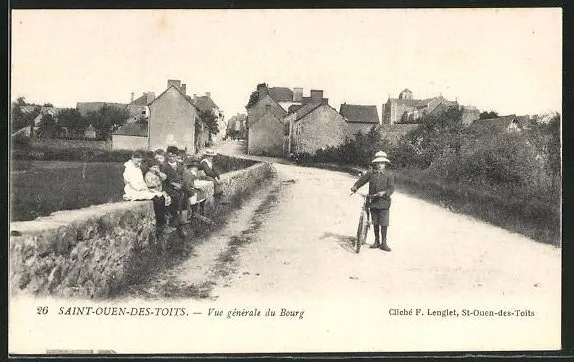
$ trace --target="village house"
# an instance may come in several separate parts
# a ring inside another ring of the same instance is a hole
[[[481,148],[489,144],[490,141],[498,136],[505,134],[520,134],[529,131],[532,126],[532,121],[528,115],[520,116],[516,116],[515,114],[493,118],[476,120],[465,129],[465,133],[468,135],[467,139],[469,140],[463,147],[463,153],[473,153],[477,148]]]
[[[131,102],[127,105],[127,109],[130,115],[128,122],[134,122],[139,119],[145,119],[149,117],[149,110],[148,106],[155,98],[155,92],[144,92],[141,96],[134,100],[134,93],[131,94]],[[185,83],[181,86],[185,89]]]
[[[268,155],[282,155],[283,151],[285,130],[283,119],[287,112],[269,95],[265,89],[260,88],[258,101],[251,107],[247,111],[247,118],[246,122],[247,132],[247,148],[248,154],[255,155],[267,154]]]
[[[477,134],[489,134],[491,135],[505,133],[503,132],[512,133],[518,133],[529,130],[532,125],[532,121],[528,115],[519,116],[513,115],[502,116],[494,118],[482,119],[477,119],[467,128],[467,132],[473,132]]]
[[[286,120],[289,124],[289,132],[287,152],[290,154],[315,154],[317,150],[329,147],[336,147],[340,145],[344,142],[346,135],[346,125],[347,121],[333,108],[329,104],[317,103],[311,103],[304,106],[291,115],[287,116]]]
[[[346,129],[346,136],[351,139],[354,139],[356,134],[360,132],[364,134],[368,133],[373,127],[380,124],[378,115],[377,106],[373,105],[356,105],[343,103],[345,104],[341,104],[339,113],[345,118],[347,124]]]
[[[181,149],[185,149],[187,153],[194,153],[196,149],[195,144],[195,136],[196,122],[199,122],[199,111],[186,94],[186,86],[182,85],[180,80],[168,80],[166,90],[148,104],[149,114],[147,122],[141,121],[128,123],[118,129],[112,136],[113,149],[147,149],[152,150],[160,148],[165,149],[171,145],[175,146]]]
[[[62,110],[62,108],[56,108],[52,106],[42,106],[40,109],[40,113],[34,118],[33,123],[33,128],[32,126],[31,131],[32,136],[42,138],[51,138],[64,137],[68,135],[68,130],[64,127],[57,129],[46,130],[42,131],[41,126],[43,116],[50,116],[57,121],[58,115]]]
[[[258,155],[280,157],[283,155],[284,136],[284,126],[283,119],[275,113],[269,110],[250,124],[249,131],[248,154],[253,155]]]
[[[245,123],[248,115],[238,113],[233,116],[228,120],[226,132],[226,136],[233,139],[243,139],[247,137]]]

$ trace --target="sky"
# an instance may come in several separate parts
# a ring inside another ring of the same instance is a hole
[[[129,103],[132,91],[136,98],[148,90],[158,95],[166,89],[168,79],[179,79],[187,85],[187,93],[202,95],[209,92],[228,118],[237,113],[244,113],[249,96],[258,83],[266,82],[270,86],[303,87],[305,96],[312,89],[323,89],[331,105],[338,110],[341,103],[377,105],[380,117],[381,105],[407,88],[413,92],[414,98],[427,98],[440,95],[464,105],[473,105],[482,110],[493,110],[501,114],[534,114],[562,110],[562,10],[558,8],[526,9],[404,9],[264,10],[12,10],[11,47],[11,100],[21,96],[34,103],[51,103],[58,107],[74,107],[78,101],[100,101]]]

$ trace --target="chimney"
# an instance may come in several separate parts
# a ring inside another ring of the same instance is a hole
[[[181,90],[184,95],[186,95],[186,84],[181,84]]]
[[[294,88],[293,91],[293,102],[302,102],[303,94],[303,88]]]
[[[206,92],[205,95],[206,97],[211,98],[211,93],[210,92]]]
[[[167,86],[168,88],[172,85],[179,89],[181,88],[181,82],[182,81],[178,80],[169,79],[167,82]]]
[[[323,98],[323,90],[311,90],[310,93],[311,102],[314,103],[321,103]]]
[[[257,88],[258,94],[259,99],[261,99],[268,93],[268,89],[267,88],[264,84],[259,84]]]
[[[130,104],[131,103],[134,101],[134,92],[131,92]]]
[[[197,99],[197,94],[193,94],[193,99]]]

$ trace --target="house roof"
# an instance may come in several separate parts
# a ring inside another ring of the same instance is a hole
[[[362,105],[342,104],[340,108],[340,114],[345,117],[347,121],[353,123],[357,123],[378,124],[379,122],[377,106],[373,105]]]
[[[163,96],[163,95],[167,93],[170,88],[174,88],[185,100],[197,110],[199,111],[198,107],[192,102],[192,98],[183,93],[179,88],[172,84],[167,87],[165,91],[163,92],[151,102],[147,105],[150,106]]]
[[[288,114],[292,114],[298,111],[302,106],[301,104],[294,104],[288,107]]]
[[[312,100],[312,98],[310,97],[302,97],[302,104],[304,105],[311,104]],[[328,98],[322,98],[321,103],[324,104],[328,104]]]
[[[212,109],[219,108],[218,107],[215,103],[210,97],[206,96],[199,96],[192,99],[192,103],[201,111],[207,111]]]
[[[316,110],[323,107],[327,107],[332,110],[333,110],[336,115],[342,118],[343,118],[335,109],[328,104],[309,104],[304,106],[296,113],[295,122],[297,122],[305,118]]]
[[[468,130],[470,132],[478,132],[484,134],[492,134],[501,133],[505,131],[512,122],[516,122],[522,129],[528,128],[531,122],[528,116],[507,115],[495,118],[483,119],[476,120],[469,125]]]
[[[130,105],[134,105],[145,106],[148,104],[147,100],[147,96],[148,95],[144,94],[143,95],[131,102]]]
[[[276,106],[275,107],[271,107],[271,112],[273,112],[276,116],[281,118],[285,116],[287,113],[279,103],[275,100],[268,94],[266,94],[263,98],[259,99],[257,103],[254,104],[250,109],[250,110],[257,106],[259,104],[268,97],[270,100],[271,98],[272,104]],[[254,118],[253,116],[247,118],[247,125],[249,126],[258,120],[259,117]],[[261,112],[256,112],[255,115],[260,114],[264,116],[265,112],[259,113]]]
[[[23,113],[31,113],[35,111],[37,107],[38,108],[41,108],[41,106],[35,105],[24,105],[20,107],[20,108]]]
[[[290,88],[286,87],[270,87],[272,88],[268,88],[268,94],[277,102],[289,102],[293,101],[293,92]]]
[[[296,111],[295,116],[295,121],[299,121],[299,120],[304,118],[305,117],[316,109],[323,105],[324,104],[318,103],[313,103],[311,104],[307,104],[303,106],[298,110]]]
[[[113,135],[124,135],[129,136],[148,137],[148,124],[139,122],[133,122],[131,123],[126,123],[113,133]]]

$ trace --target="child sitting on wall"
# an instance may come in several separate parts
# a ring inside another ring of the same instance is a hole
[[[183,183],[183,188],[188,196],[190,208],[193,213],[199,213],[200,215],[204,215],[204,206],[206,198],[201,189],[197,188],[195,185],[195,180],[199,179],[199,168],[200,164],[198,159],[193,156],[189,156],[184,160]]]
[[[145,181],[147,186],[153,191],[162,193],[165,199],[165,206],[170,206],[171,202],[171,198],[163,189],[163,183],[166,179],[167,175],[160,170],[160,163],[156,160],[149,160],[148,165],[149,169],[145,175]]]

